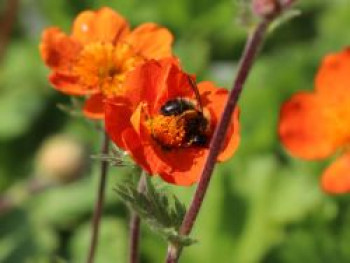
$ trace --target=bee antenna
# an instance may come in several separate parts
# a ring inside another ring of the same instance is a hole
[[[202,114],[203,110],[203,107],[199,92],[197,85],[193,79],[188,75],[187,76],[188,80],[192,90],[193,90],[194,93],[197,101],[198,102],[199,110]]]

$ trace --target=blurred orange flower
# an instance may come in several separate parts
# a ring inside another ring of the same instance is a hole
[[[131,31],[127,21],[119,14],[108,8],[104,7],[97,11],[85,11],[79,14],[73,23],[72,32],[69,36],[56,27],[47,28],[43,33],[40,48],[41,55],[47,66],[51,68],[52,72],[49,77],[51,83],[58,90],[69,95],[88,95],[89,97],[85,104],[83,111],[88,118],[103,118],[103,101],[120,93],[124,82],[126,73],[147,59],[156,59],[171,56],[171,46],[174,36],[166,29],[152,23],[144,23]]]
[[[216,87],[212,82],[202,82],[198,84],[198,91],[193,78],[181,71],[176,59],[170,58],[157,61],[151,60],[139,66],[127,75],[125,96],[117,97],[107,100],[106,105],[105,119],[106,129],[111,139],[121,148],[127,151],[138,164],[151,175],[158,174],[167,182],[178,185],[190,185],[197,181],[209,150],[210,138],[219,119],[228,96],[227,90]],[[231,157],[237,148],[239,141],[239,127],[238,118],[239,112],[237,108],[232,117],[232,123],[222,147],[222,151],[218,158],[219,161],[224,161]]]
[[[312,160],[322,159],[330,156],[335,153],[340,149],[343,150],[342,156],[336,159],[326,170],[323,174],[321,183],[324,190],[330,193],[341,193],[350,192],[350,153],[349,149],[350,135],[350,49],[346,49],[338,53],[327,55],[324,59],[316,77],[314,92],[299,92],[283,105],[281,111],[279,129],[279,134],[282,141],[290,153],[301,158]]]

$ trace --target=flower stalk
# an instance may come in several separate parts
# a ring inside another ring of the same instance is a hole
[[[0,61],[2,60],[5,52],[6,47],[10,38],[11,30],[12,32],[15,23],[19,7],[19,1],[17,0],[8,0],[1,19],[0,20]]]
[[[108,171],[108,161],[102,159],[101,166],[97,198],[94,211],[92,223],[92,233],[91,240],[87,262],[88,263],[93,263],[98,242],[98,237],[101,217],[104,201],[105,192],[106,184],[106,179]],[[103,141],[101,151],[102,155],[108,154],[109,146],[109,137],[105,132],[103,136]]]
[[[168,247],[166,262],[167,263],[173,263],[177,262],[179,256],[180,256],[181,250],[178,246],[174,244],[170,244]]]
[[[244,84],[252,67],[255,58],[261,46],[268,27],[273,18],[264,18],[258,25],[248,38],[240,63],[238,73],[232,89],[230,93],[221,118],[216,128],[210,144],[210,150],[208,155],[200,177],[201,178],[198,185],[190,206],[185,216],[179,231],[181,235],[189,235],[192,229],[197,217],[207,191],[218,155],[221,149],[222,143],[227,131],[232,115],[244,86]],[[182,248],[176,248],[170,244],[168,248],[168,252],[166,262],[169,263],[176,263],[181,253]]]
[[[140,229],[140,224],[141,220],[137,213],[131,210],[130,227],[129,252],[130,252],[129,257],[129,262],[132,263],[138,263],[139,261],[139,249]],[[143,192],[145,191],[146,187],[146,172],[142,171],[140,179],[138,185],[138,192],[142,193]]]

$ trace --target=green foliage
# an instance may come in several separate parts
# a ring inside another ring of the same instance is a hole
[[[180,227],[184,216],[186,212],[186,208],[175,195],[171,195],[171,200],[169,196],[164,190],[157,189],[152,183],[150,179],[146,179],[146,187],[145,191],[139,191],[137,185],[131,181],[124,182],[118,185],[115,189],[118,195],[131,209],[139,215],[141,219],[148,223],[148,224],[154,231],[158,233],[170,242],[183,245],[184,246],[190,245],[195,242],[191,237],[182,236],[178,233],[179,227]]]
[[[108,154],[96,154],[91,156],[92,159],[95,159],[101,161],[107,161],[111,166],[122,167],[133,167],[136,165],[135,164],[132,160],[129,155],[121,149],[114,145],[111,145],[110,148],[111,148]]]
[[[73,117],[84,117],[82,111],[83,103],[84,103],[81,99],[74,97],[70,97],[70,103],[68,104],[61,103],[57,104],[57,108],[59,109],[63,112]]]
[[[127,229],[124,223],[114,217],[105,217],[101,223],[101,227],[99,239],[99,244],[95,260],[95,262],[114,262],[117,258],[119,263],[127,263],[127,255],[128,243],[124,241],[127,240]],[[71,262],[86,262],[87,253],[91,236],[91,223],[89,222],[80,226],[75,232],[73,236],[69,245],[70,250],[72,254]]]
[[[32,262],[48,262],[49,259],[58,245],[58,239],[54,232],[48,227],[39,223],[36,218],[27,213],[21,209],[16,209],[0,217],[0,234],[1,238],[0,243],[0,261],[5,263],[20,262],[26,262],[26,260],[32,260]]]
[[[289,9],[282,13],[277,19],[272,22],[269,28],[270,33],[280,26],[288,22],[292,19],[296,18],[301,15],[301,10],[295,9]]]
[[[0,111],[7,114],[2,114],[0,129],[0,141],[12,139],[29,132],[32,124],[40,114],[44,107],[45,102],[44,98],[47,97],[48,92],[44,90],[45,85],[45,81],[42,77],[44,70],[42,63],[37,56],[37,49],[33,44],[26,42],[14,42],[9,48],[2,65],[0,65]],[[23,63],[23,58],[28,59],[29,63]]]

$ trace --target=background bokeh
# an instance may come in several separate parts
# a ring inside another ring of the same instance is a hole
[[[57,104],[70,104],[70,99],[52,89],[47,80],[48,73],[39,56],[38,47],[41,31],[49,25],[59,26],[68,32],[73,19],[82,10],[110,6],[125,16],[133,26],[146,21],[153,21],[169,27],[176,37],[175,50],[187,71],[197,74],[199,79],[210,79],[230,89],[247,30],[239,25],[237,16],[240,12],[235,0],[222,0],[22,0],[8,10],[8,3],[14,1],[0,0],[0,7],[0,127],[0,263],[84,262],[90,237],[90,220],[97,189],[98,161],[88,158],[99,151],[100,134],[95,124],[78,117],[72,117],[58,109]],[[280,106],[294,91],[312,89],[314,77],[322,57],[329,52],[335,52],[350,44],[350,6],[348,0],[303,0],[299,4],[302,14],[277,29],[269,35],[240,100],[242,133],[242,140],[238,151],[232,160],[217,167],[212,183],[193,233],[198,242],[184,251],[181,262],[199,262],[203,263],[222,262],[250,263],[259,262],[350,262],[350,196],[333,197],[323,194],[319,188],[319,177],[322,170],[331,160],[320,162],[307,162],[290,157],[281,146],[276,131]],[[116,182],[136,172],[130,168],[112,168],[109,174],[106,205],[103,216],[100,242],[96,259],[97,263],[126,262],[127,252],[128,212],[113,191]],[[166,242],[143,226],[142,233],[142,263],[164,262]],[[169,187],[183,202],[188,202],[195,188]],[[7,30],[14,16],[12,31]]]

